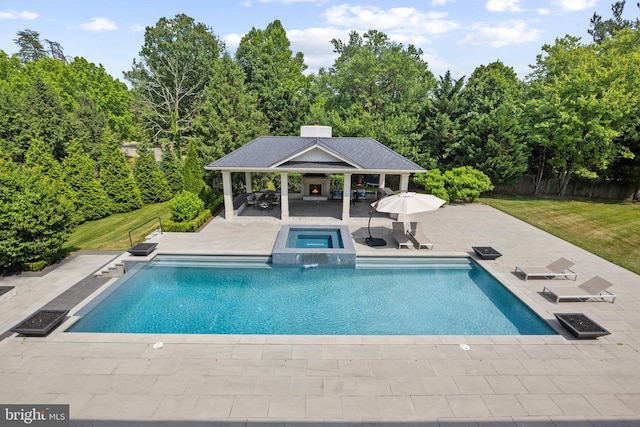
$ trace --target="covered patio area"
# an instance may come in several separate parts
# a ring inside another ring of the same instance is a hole
[[[352,215],[359,215],[359,205],[367,205],[365,215],[369,212],[368,205],[377,199],[379,195],[391,192],[386,185],[389,176],[399,176],[398,190],[404,191],[408,189],[410,173],[425,173],[424,169],[380,143],[370,138],[356,138],[332,137],[331,126],[302,126],[300,137],[260,137],[205,167],[206,170],[221,171],[224,196],[224,218],[230,220],[245,215],[276,216],[283,221],[289,220],[290,216],[318,216],[315,208],[321,203],[339,207],[336,217],[346,222]],[[252,179],[255,173],[270,173],[279,175],[279,191],[268,197],[258,193],[254,196],[254,190]],[[244,174],[244,192],[239,196],[234,191],[232,174]],[[290,175],[300,176],[299,188],[293,189],[290,183]],[[358,181],[366,183],[368,177],[376,177],[374,185],[360,186]],[[340,185],[331,182],[334,175],[341,176]],[[354,177],[360,178],[355,182]]]

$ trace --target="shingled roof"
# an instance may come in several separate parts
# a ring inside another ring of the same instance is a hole
[[[242,147],[206,166],[206,170],[241,171],[293,171],[318,170],[361,173],[374,172],[416,173],[425,171],[422,167],[410,161],[372,138],[342,137],[324,137],[262,136],[251,141]]]

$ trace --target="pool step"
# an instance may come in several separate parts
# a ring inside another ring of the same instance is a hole
[[[116,261],[118,262],[113,262],[107,265],[100,270],[95,273],[94,272],[94,276],[98,278],[108,278],[119,277],[123,275],[125,272],[124,262],[120,261]]]

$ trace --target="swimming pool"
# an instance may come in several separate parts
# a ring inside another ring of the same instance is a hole
[[[359,260],[356,269],[272,267],[267,259],[158,256],[145,266],[129,273],[117,281],[98,298],[77,313],[81,318],[69,328],[71,332],[225,334],[343,335],[546,335],[555,333],[548,325],[484,270],[469,258],[445,259]]]

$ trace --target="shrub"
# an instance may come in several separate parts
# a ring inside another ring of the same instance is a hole
[[[171,220],[178,222],[185,222],[190,221],[197,217],[204,209],[204,202],[199,197],[199,196],[189,191],[183,190],[172,199],[169,202],[169,208],[171,212]]]
[[[463,166],[445,172],[443,176],[450,201],[458,201],[471,202],[478,198],[482,192],[491,190],[494,188],[488,176],[482,172],[470,166]]]
[[[431,194],[444,200],[448,203],[449,201],[449,195],[445,187],[445,180],[439,169],[434,169],[422,174],[416,174],[413,179],[413,182],[424,187],[426,192]]]
[[[190,221],[182,222],[178,222],[170,220],[165,220],[162,224],[163,231],[168,232],[194,232],[208,220],[212,215],[210,209],[204,209],[197,217]]]

